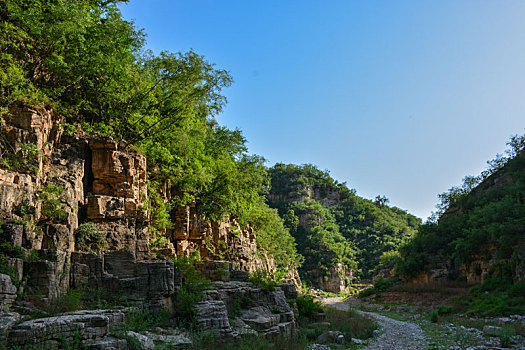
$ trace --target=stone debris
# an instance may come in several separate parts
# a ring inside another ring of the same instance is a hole
[[[155,342],[158,342],[167,345],[171,347],[180,348],[184,348],[193,345],[191,340],[188,335],[183,332],[176,330],[172,330],[171,334],[162,334],[147,332],[142,333],[147,337],[151,339]],[[165,330],[163,333],[167,333]]]
[[[496,337],[497,336],[501,333],[502,329],[501,327],[486,325],[483,328],[483,333],[488,336],[492,336]]]
[[[127,350],[129,349],[127,341],[124,339],[120,339],[111,337],[107,337],[103,339],[105,340],[97,341],[96,341],[84,347],[88,350]]]
[[[312,350],[331,350],[330,346],[321,344],[310,344],[307,348],[307,349]]]
[[[351,338],[351,342],[359,345],[367,343],[366,342],[366,341],[359,339],[355,338]]]

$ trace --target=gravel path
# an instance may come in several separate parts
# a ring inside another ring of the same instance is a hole
[[[417,325],[409,322],[400,321],[378,314],[370,312],[366,312],[355,310],[360,313],[376,320],[380,326],[382,332],[379,337],[368,345],[365,349],[374,350],[389,350],[393,349],[397,350],[408,349],[427,349],[427,344],[421,328]],[[342,302],[340,298],[334,297],[336,298],[327,298],[322,301],[323,305],[330,306],[340,310],[349,310],[349,303],[345,302]]]

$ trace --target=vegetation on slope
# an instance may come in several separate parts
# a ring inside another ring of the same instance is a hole
[[[516,267],[523,264],[525,257],[523,250],[523,235],[525,228],[525,151],[525,136],[513,136],[508,144],[510,148],[506,157],[500,155],[494,160],[489,162],[489,168],[477,177],[466,177],[462,186],[453,188],[440,196],[442,202],[438,207],[437,219],[424,224],[416,236],[400,249],[402,261],[399,266],[399,272],[404,275],[415,276],[420,272],[431,268],[435,263],[444,261],[450,264],[449,278],[461,277],[461,268],[484,255],[487,260],[494,257],[492,276],[511,281],[516,275]]]
[[[292,165],[277,164],[270,170],[272,187],[268,198],[271,206],[278,209],[291,233],[297,240],[299,252],[305,256],[305,263],[302,269],[303,273],[314,268],[327,269],[335,263],[340,262],[355,271],[360,268],[362,278],[370,278],[382,254],[397,250],[398,246],[414,234],[420,223],[419,219],[398,208],[387,206],[385,198],[378,196],[375,201],[367,200],[356,195],[355,190],[351,190],[343,183],[339,183],[330,177],[328,172],[322,171],[311,165],[296,166]]]
[[[216,119],[227,101],[220,91],[231,84],[232,79],[227,71],[219,69],[194,52],[180,53],[161,52],[158,56],[144,49],[145,35],[130,22],[123,19],[118,8],[119,1],[80,0],[76,1],[54,0],[30,1],[0,0],[0,117],[7,115],[13,107],[20,105],[52,110],[66,133],[74,133],[79,127],[93,135],[109,135],[139,150],[147,157],[154,228],[161,229],[171,226],[169,212],[177,206],[194,203],[200,215],[216,220],[228,215],[238,216],[243,223],[253,222],[259,245],[274,254],[279,268],[283,269],[292,264],[301,264],[293,240],[278,215],[264,204],[260,197],[268,187],[267,173],[261,157],[248,154],[244,138],[239,130],[231,130],[219,125]],[[168,183],[176,195],[168,202],[155,194],[161,184]],[[1,138],[3,150],[12,146],[5,144],[6,140]],[[7,167],[10,162],[0,162],[0,166]]]

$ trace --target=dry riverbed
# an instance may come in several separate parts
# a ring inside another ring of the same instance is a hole
[[[381,328],[381,332],[379,336],[368,344],[365,349],[375,350],[398,349],[426,349],[428,346],[422,330],[419,326],[413,323],[397,320],[375,313],[356,310],[362,314],[376,321]],[[347,302],[341,301],[341,298],[336,297],[334,298],[327,298],[322,301],[323,305],[335,308],[341,310],[348,310],[351,305]]]
[[[398,310],[403,309],[402,305],[391,307],[387,305],[366,303],[358,299],[352,299],[345,301],[337,297],[322,299],[323,305],[341,310],[347,310],[351,308],[360,313],[376,321],[380,327],[380,332],[378,337],[370,341],[361,349],[394,349],[398,350],[407,349],[451,350],[458,349],[474,350],[489,349],[516,349],[525,350],[525,339],[521,333],[525,330],[525,317],[515,316],[508,318],[479,319],[458,315],[452,315],[435,323],[429,321],[426,317],[425,311],[417,311],[410,307],[404,312]]]

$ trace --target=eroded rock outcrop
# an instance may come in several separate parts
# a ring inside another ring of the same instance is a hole
[[[46,300],[50,300],[67,291],[70,286],[71,253],[79,250],[75,240],[76,231],[81,223],[94,222],[105,239],[107,251],[126,250],[134,253],[138,259],[151,258],[148,231],[148,213],[144,208],[147,200],[146,181],[146,158],[109,138],[89,138],[80,131],[70,135],[63,135],[58,118],[50,111],[19,106],[11,108],[0,128],[2,147],[0,177],[0,243],[7,243],[14,247],[21,247],[18,256],[33,254],[29,262],[22,259],[15,264],[19,279],[28,278],[28,291]]]
[[[197,322],[200,327],[217,332],[226,337],[235,337],[240,334],[252,333],[267,337],[291,337],[297,329],[294,313],[286,299],[297,299],[297,293],[294,285],[283,283],[277,285],[274,290],[262,289],[247,281],[247,275],[243,274],[241,270],[235,270],[230,262],[230,274],[207,272],[207,276],[217,276],[213,285],[213,289],[206,291],[202,302],[197,303],[195,313]],[[224,262],[219,271],[225,271],[228,263]],[[213,271],[213,267],[208,265],[207,269]]]

